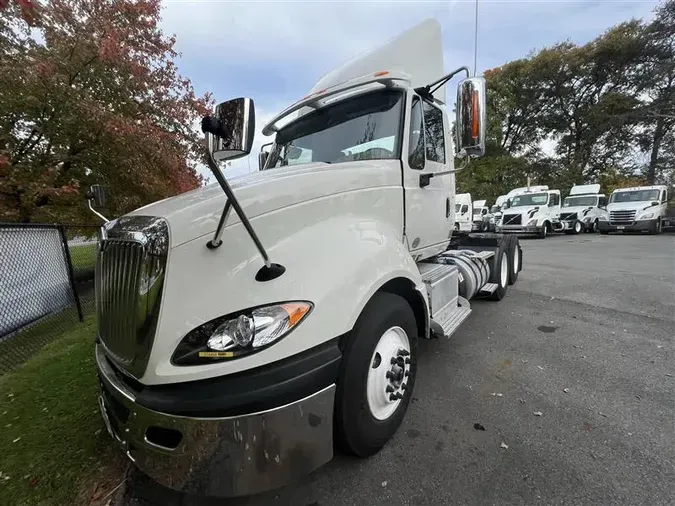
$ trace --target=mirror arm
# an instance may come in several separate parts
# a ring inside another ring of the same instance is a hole
[[[267,268],[271,268],[271,263],[265,250],[258,237],[241,207],[220,168],[207,146],[207,161],[210,168],[227,197],[228,201],[234,209],[249,235],[254,242]],[[227,202],[222,214],[228,211]],[[212,247],[215,246],[214,238]],[[221,220],[225,225],[224,221],[221,216]],[[216,233],[220,232],[217,229]]]
[[[206,245],[210,249],[217,248],[223,242],[220,238],[224,229],[225,223],[232,207],[237,214],[257,248],[264,262],[264,266],[256,273],[255,280],[261,282],[273,280],[282,275],[286,270],[284,266],[276,263],[271,263],[268,255],[246,215],[240,205],[214,157],[207,145],[207,161],[209,166],[228,199],[223,210],[219,224],[213,239]]]
[[[438,172],[434,173],[426,173],[420,175],[419,182],[420,188],[423,188],[429,185],[431,178],[439,176],[443,176],[456,173],[464,169],[469,166],[470,157],[467,156],[464,162],[460,167],[447,171]]]
[[[228,218],[232,208],[231,202],[228,198],[223,209],[216,231],[213,238],[206,244],[209,249],[215,249],[222,245],[222,235]]]
[[[105,222],[106,222],[110,221],[104,216],[93,208],[92,203],[92,199],[88,199],[88,206],[89,208],[94,214]]]

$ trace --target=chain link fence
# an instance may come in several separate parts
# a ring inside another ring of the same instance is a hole
[[[71,226],[56,224],[30,224],[0,223],[0,327],[0,375],[14,369],[52,340],[77,324],[94,311],[94,280],[97,226]]]

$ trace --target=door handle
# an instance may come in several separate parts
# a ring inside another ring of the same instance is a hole
[[[446,217],[447,219],[450,215],[450,201],[449,197],[447,198],[446,199]]]

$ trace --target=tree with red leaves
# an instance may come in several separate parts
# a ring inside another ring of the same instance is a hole
[[[200,116],[207,114],[212,104],[211,96],[197,97],[189,80],[180,75],[176,66],[175,37],[166,37],[158,27],[161,13],[160,0],[51,0],[45,3],[34,0],[0,0],[0,196],[0,221],[43,222],[76,222],[91,221],[82,197],[90,184],[104,184],[108,193],[108,214],[117,216],[150,202],[198,187],[202,181],[195,168],[203,158],[201,136],[195,127]]]

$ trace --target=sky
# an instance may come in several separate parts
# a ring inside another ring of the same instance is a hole
[[[162,23],[165,34],[175,34],[181,58],[176,62],[182,74],[191,80],[197,93],[211,92],[217,102],[243,96],[253,98],[256,110],[256,136],[251,156],[234,161],[225,173],[229,177],[257,170],[257,156],[262,144],[274,140],[261,134],[262,127],[276,114],[305,95],[323,75],[363,52],[377,47],[427,18],[437,18],[443,29],[444,61],[446,71],[465,65],[474,68],[475,0],[417,1],[281,1],[165,0]],[[615,24],[634,18],[651,19],[658,0],[642,0],[554,1],[478,0],[477,74],[527,55],[531,52],[565,40],[581,43],[590,41]],[[202,174],[214,181],[208,169],[204,168]]]

